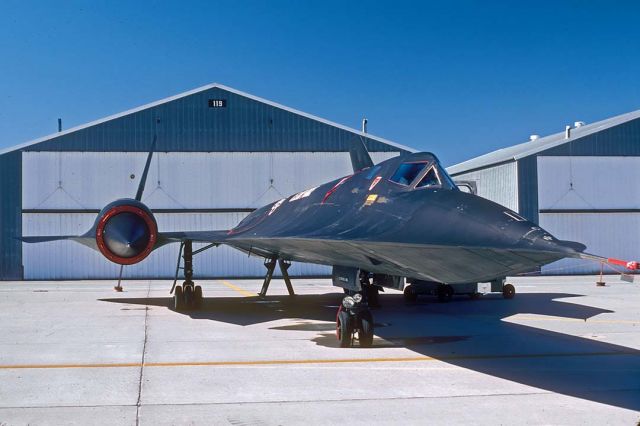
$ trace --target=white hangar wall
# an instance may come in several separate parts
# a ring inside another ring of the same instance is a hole
[[[171,152],[154,154],[143,199],[150,208],[172,211],[155,214],[161,231],[230,229],[247,215],[246,209],[256,208],[303,190],[351,173],[350,155],[345,152],[200,152],[192,153]],[[22,227],[24,236],[47,235],[75,235],[84,233],[91,227],[96,216],[91,210],[98,210],[115,199],[134,196],[146,158],[146,153],[103,152],[22,152]],[[24,279],[114,279],[120,267],[103,258],[101,254],[71,241],[58,241],[38,244],[22,244]],[[263,276],[265,270],[261,260],[227,247],[217,247],[194,257],[195,277],[230,276]],[[125,268],[125,278],[170,278],[174,275],[179,245],[171,244],[156,250],[143,262]],[[325,266],[295,263],[289,273],[296,276],[327,274],[331,271]],[[398,152],[371,152],[375,163],[396,156]]]
[[[457,175],[454,177],[455,181],[473,181],[476,185],[477,195],[500,204],[514,211],[518,212],[518,166],[516,161],[485,169],[470,172]]]
[[[588,156],[584,157],[550,156],[539,156],[537,160],[538,170],[538,186],[539,224],[558,238],[582,242],[587,246],[587,252],[603,256],[629,260],[640,259],[640,212],[640,188],[637,184],[640,180],[640,157],[608,156],[604,157]],[[542,273],[597,273],[600,267],[597,263],[581,260],[565,259],[542,267]],[[613,271],[605,267],[605,271]]]

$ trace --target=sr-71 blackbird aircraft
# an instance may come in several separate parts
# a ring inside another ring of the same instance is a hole
[[[374,165],[362,140],[354,140],[350,150],[353,174],[298,193],[255,210],[231,230],[160,232],[152,211],[141,201],[156,141],[154,137],[135,199],[118,199],[104,207],[87,233],[77,236],[22,237],[23,242],[31,243],[67,239],[81,243],[99,251],[109,260],[123,266],[140,262],[159,246],[174,242],[181,243],[176,274],[183,259],[185,282],[171,289],[176,310],[198,307],[202,299],[202,289],[193,282],[193,255],[207,248],[223,244],[264,259],[267,272],[260,295],[265,295],[277,262],[290,294],[294,292],[287,271],[291,261],[306,262],[333,266],[333,285],[344,288],[346,293],[336,319],[337,335],[342,347],[351,346],[356,335],[361,346],[371,346],[373,338],[373,319],[368,306],[377,303],[377,291],[381,286],[403,290],[410,301],[426,289],[434,290],[442,300],[450,299],[454,292],[476,294],[478,282],[491,282],[491,291],[502,291],[506,299],[515,295],[514,285],[505,284],[505,277],[529,271],[563,258],[581,258],[621,265],[631,269],[638,269],[638,263],[605,258],[584,253],[585,246],[577,242],[559,240],[540,227],[501,205],[459,189],[432,153],[417,153],[396,157]],[[194,252],[193,242],[210,244]],[[404,278],[413,284],[404,287]]]

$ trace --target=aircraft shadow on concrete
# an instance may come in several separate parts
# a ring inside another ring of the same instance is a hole
[[[504,300],[500,297],[488,296],[475,301],[464,298],[456,299],[451,303],[439,304],[433,299],[425,298],[414,304],[406,304],[400,294],[384,294],[380,297],[382,308],[373,311],[376,328],[376,336],[373,349],[385,347],[405,347],[417,353],[474,371],[552,392],[634,410],[640,410],[640,351],[626,347],[509,322],[502,319],[518,314],[538,314],[569,319],[562,327],[570,327],[575,320],[586,320],[599,314],[611,311],[558,300],[580,296],[575,294],[553,293],[518,294],[514,300]],[[271,328],[277,330],[318,331],[318,336],[312,340],[319,345],[338,348],[334,326],[336,310],[342,296],[338,292],[318,295],[269,296],[264,299],[254,298],[226,298],[206,299],[199,310],[184,313],[193,318],[219,321],[243,326],[288,318],[297,321],[293,324]],[[172,298],[112,298],[100,300],[118,303],[170,307]],[[542,321],[533,324],[547,327],[558,322],[546,323]],[[355,348],[338,350],[359,350]]]

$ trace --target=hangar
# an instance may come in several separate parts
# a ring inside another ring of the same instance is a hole
[[[581,242],[587,245],[587,251],[601,256],[625,259],[640,259],[640,162],[640,110],[589,124],[576,122],[561,132],[544,137],[533,135],[527,142],[495,151],[450,167],[446,170],[458,181],[471,181],[478,194],[506,206],[538,224],[558,238]],[[542,273],[553,274],[594,273],[600,271],[600,266],[591,262],[573,259],[565,259],[542,267]]]
[[[212,84],[20,145],[0,152],[0,279],[111,279],[118,276],[119,266],[104,259],[99,253],[69,241],[60,241],[29,245],[16,240],[19,236],[79,234],[90,228],[99,210],[112,200],[134,196],[151,141],[157,136],[157,153],[153,159],[143,201],[155,212],[159,227],[163,231],[229,229],[255,208],[351,172],[349,145],[354,138],[362,137],[375,162],[415,150],[219,84]],[[263,262],[226,247],[220,247],[195,257],[198,277],[260,277],[264,275]],[[179,245],[169,245],[156,250],[144,262],[125,268],[125,278],[168,278],[174,275]],[[299,276],[327,274],[326,266],[295,264],[288,273]]]

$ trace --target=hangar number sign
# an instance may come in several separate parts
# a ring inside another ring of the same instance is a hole
[[[227,100],[225,99],[209,99],[208,102],[208,106],[211,108],[226,108],[227,104]]]

